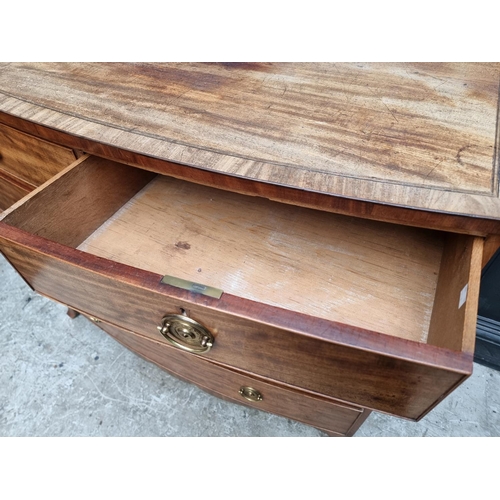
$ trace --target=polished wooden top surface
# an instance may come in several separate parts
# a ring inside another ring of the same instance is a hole
[[[498,175],[498,113],[500,64],[331,63],[232,63],[92,64],[0,63],[0,111],[21,118],[85,138],[157,158],[263,182],[384,204],[476,217],[500,219]]]

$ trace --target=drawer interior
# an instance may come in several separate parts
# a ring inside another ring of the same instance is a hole
[[[473,350],[473,338],[465,334],[466,302],[472,301],[479,288],[482,241],[478,238],[367,220],[302,208],[186,182],[94,157],[81,160],[27,197],[3,215],[4,222],[29,232],[101,257],[162,275],[169,275],[222,289],[226,293],[259,302],[388,335],[458,350]]]

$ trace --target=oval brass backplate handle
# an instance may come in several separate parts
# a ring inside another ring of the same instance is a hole
[[[198,354],[208,352],[214,343],[214,338],[210,331],[202,325],[185,315],[173,314],[169,314],[162,317],[161,325],[157,327],[163,337],[173,345],[181,349]]]
[[[263,397],[261,393],[257,390],[251,387],[246,386],[242,386],[239,391],[240,395],[241,395],[246,399],[253,402],[259,402],[263,400]]]

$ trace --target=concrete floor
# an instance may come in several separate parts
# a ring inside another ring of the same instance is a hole
[[[66,314],[66,308],[33,293],[0,255],[0,436],[304,436],[325,436],[320,431],[290,420],[219,400],[191,385],[176,379],[122,347],[98,328],[82,317],[71,320]],[[473,376],[418,424],[384,415],[373,413],[355,436],[500,436],[500,373],[476,364]]]

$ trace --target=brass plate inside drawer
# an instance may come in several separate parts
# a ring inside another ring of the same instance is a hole
[[[166,284],[173,286],[196,293],[197,293],[218,299],[220,299],[224,291],[216,288],[186,280],[172,276],[164,275],[161,280],[161,283]]]

